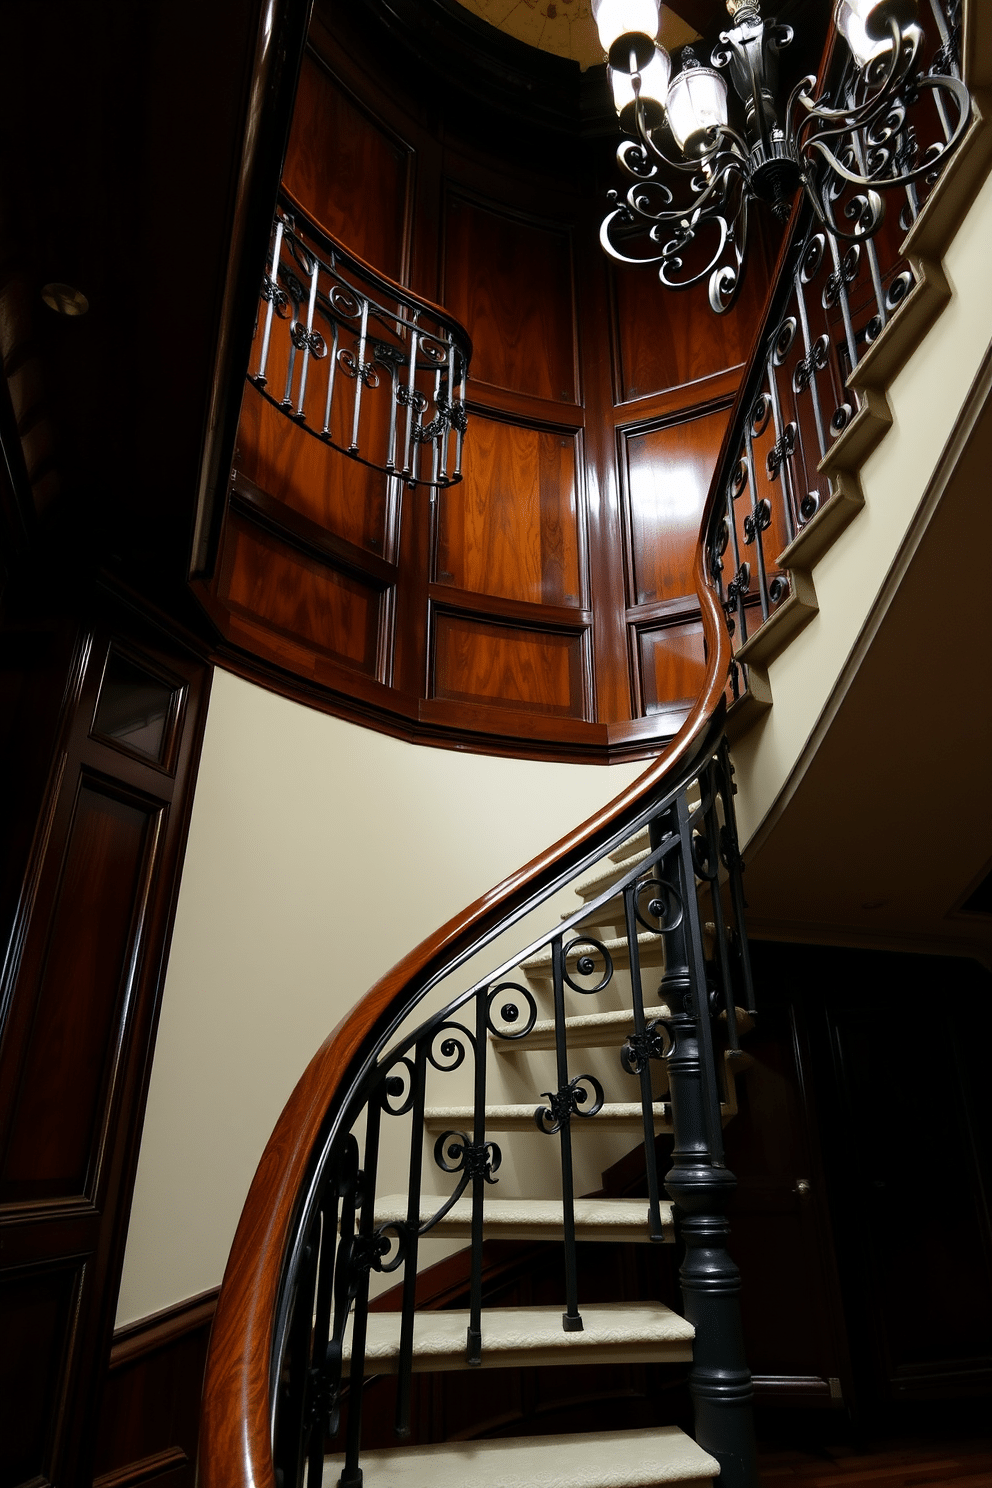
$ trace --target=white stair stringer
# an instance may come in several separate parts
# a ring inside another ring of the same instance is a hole
[[[492,1308],[483,1310],[481,1367],[486,1368],[525,1368],[556,1365],[691,1362],[694,1330],[691,1324],[659,1302],[579,1304],[584,1329],[573,1332],[562,1328],[563,1306]],[[466,1337],[471,1313],[455,1309],[415,1312],[412,1367],[414,1373],[460,1371],[466,1367]],[[365,1359],[365,1374],[396,1373],[399,1361],[401,1312],[369,1312]],[[350,1372],[351,1323],[344,1339],[344,1372]]]
[[[563,1229],[563,1205],[560,1199],[500,1199],[487,1197],[484,1204],[484,1234],[486,1238],[530,1241],[560,1241]],[[582,1241],[651,1243],[647,1202],[643,1199],[602,1199],[576,1199],[574,1206],[576,1240]],[[430,1232],[436,1238],[471,1238],[472,1199],[467,1197],[458,1200]],[[406,1195],[398,1194],[377,1199],[375,1206],[375,1226],[404,1223],[407,1217]],[[421,1198],[420,1223],[425,1224],[442,1204],[443,1197],[427,1195]],[[674,1239],[672,1204],[663,1200],[660,1205],[664,1238],[670,1244]]]
[[[366,1488],[466,1488],[474,1483],[489,1488],[658,1488],[662,1485],[677,1485],[681,1488],[706,1488],[719,1472],[718,1462],[675,1426],[659,1428],[450,1443],[372,1451],[361,1456]],[[324,1488],[335,1488],[344,1458],[327,1458],[323,1478]]]

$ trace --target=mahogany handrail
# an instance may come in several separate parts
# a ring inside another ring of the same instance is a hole
[[[253,1178],[231,1249],[212,1330],[205,1377],[200,1436],[198,1480],[202,1488],[276,1488],[270,1436],[274,1332],[282,1273],[299,1204],[314,1162],[330,1132],[337,1104],[372,1046],[429,987],[568,880],[639,816],[649,798],[675,786],[720,739],[726,708],[725,693],[731,650],[723,614],[706,574],[704,540],[719,487],[715,482],[706,501],[695,562],[695,580],[701,611],[708,666],[703,688],[682,728],[657,760],[611,803],[441,927],[389,971],[337,1025],[310,1062],[279,1117]]]

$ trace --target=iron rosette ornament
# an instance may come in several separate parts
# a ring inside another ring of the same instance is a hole
[[[778,98],[778,58],[793,39],[792,28],[761,16],[759,0],[726,0],[733,24],[720,35],[707,67],[685,46],[676,77],[668,53],[657,43],[659,0],[594,0],[593,9],[607,56],[616,109],[626,135],[616,152],[621,171],[632,183],[623,194],[609,193],[613,206],[601,225],[601,245],[614,260],[629,264],[656,263],[663,286],[682,290],[707,279],[711,309],[722,314],[733,304],[742,284],[750,207],[759,200],[784,222],[800,189],[804,191],[821,226],[836,238],[857,243],[876,235],[886,215],[885,192],[913,193],[920,182],[932,183],[965,131],[972,109],[969,91],[953,71],[952,23],[925,69],[923,32],[917,21],[917,0],[837,0],[833,21],[848,50],[838,83],[818,96],[816,76],[803,76],[782,105]],[[731,123],[729,78],[735,103]]]

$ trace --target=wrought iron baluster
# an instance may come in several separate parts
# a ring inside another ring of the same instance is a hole
[[[367,299],[362,299],[361,320],[356,370],[351,443],[349,447],[349,453],[357,453],[359,449],[359,431],[362,393],[366,372],[366,357],[369,304]]]
[[[403,400],[406,407],[406,421],[404,441],[404,449],[402,474],[407,480],[412,476],[414,418],[417,395],[416,379],[418,350],[420,337],[417,322],[419,318],[415,315],[410,327],[410,354],[409,369],[405,394]]]
[[[563,944],[559,935],[552,943],[552,961],[555,1019],[556,1056],[559,1110],[555,1112],[560,1121],[559,1129],[562,1182],[564,1245],[565,1255],[566,1310],[563,1316],[563,1330],[568,1331],[583,1331],[583,1325],[578,1305],[573,1172],[570,1109],[567,1104],[572,1094],[569,1085],[565,1022]]]
[[[467,1333],[466,1362],[471,1365],[481,1365],[482,1357],[481,1315],[482,1311],[482,1248],[483,1242],[485,1173],[484,1160],[486,1148],[485,1123],[487,1060],[488,989],[476,994],[476,1031],[473,1129],[472,1188],[470,1318]]]
[[[655,1158],[654,1106],[651,1082],[651,1059],[662,1057],[662,1039],[653,1025],[647,1029],[644,1012],[637,925],[636,903],[638,886],[636,882],[624,890],[625,927],[629,950],[634,1037],[628,1040],[621,1051],[621,1061],[628,1072],[636,1074],[639,1079],[645,1147],[645,1162],[648,1188],[650,1240],[663,1243],[664,1236],[660,1212],[660,1189]]]
[[[790,438],[782,413],[775,367],[775,348],[774,339],[767,362],[767,381],[772,411],[776,442],[772,453],[777,459],[782,481],[782,507],[788,541],[792,542],[796,533],[796,520],[793,508],[792,472]],[[759,582],[763,582],[765,571],[763,549],[759,539],[758,544]],[[767,611],[764,607],[767,602],[767,594],[763,588],[763,617],[767,619]],[[758,494],[754,491],[752,513],[756,511]]]
[[[315,344],[320,344],[320,338],[314,339],[313,320],[317,293],[319,266],[317,258],[313,255],[306,325],[306,333],[303,338],[303,349],[299,389],[297,398],[296,417],[302,421],[306,419],[305,410],[305,396],[310,356],[315,349]]]
[[[421,1185],[427,1056],[430,1035],[417,1043],[414,1065],[414,1085],[411,1122],[408,1198],[402,1304],[395,1425],[396,1434],[402,1439],[409,1435],[411,1382],[414,1338],[417,1270],[419,1247]]]
[[[327,436],[331,429],[332,407],[338,364],[338,357],[340,336],[338,323],[335,318],[332,322],[332,340],[329,354],[328,377],[323,423],[321,431],[322,436]]]
[[[803,340],[805,359],[802,365],[807,369],[805,385],[810,393],[821,460],[825,454],[827,446],[817,379],[818,364],[811,335],[803,274],[806,255],[806,249],[800,255],[794,277],[794,289]],[[795,383],[798,398],[802,389]]]
[[[311,1375],[312,1398],[310,1403],[309,1420],[310,1437],[307,1473],[307,1488],[320,1488],[323,1476],[325,1430],[331,1435],[331,1417],[336,1405],[328,1372],[328,1348],[337,1234],[338,1196],[333,1184],[326,1193],[320,1210],[321,1222],[320,1250],[316,1305],[314,1311],[312,1354],[314,1365]]]
[[[278,280],[284,224],[281,217],[277,216],[272,257],[272,272],[263,288],[267,301],[267,306],[258,367],[254,379],[257,385],[264,386],[266,382],[266,372],[272,324],[279,290]]]
[[[714,931],[717,961],[728,1031],[728,1042],[731,1050],[739,1052],[734,992],[727,945],[720,879],[720,857],[717,815],[717,796],[718,792],[715,763],[711,760],[700,778],[703,794],[703,814],[706,850],[704,876],[709,883],[712,910],[714,917]],[[697,873],[701,865],[697,862]]]
[[[850,365],[849,376],[858,364],[858,355],[847,289],[847,280],[842,263],[837,238],[828,231],[826,237],[830,247],[833,270],[832,281],[835,287],[841,310]]]
[[[718,755],[719,787],[724,809],[724,822],[721,831],[721,858],[727,869],[739,952],[739,958],[744,985],[744,1007],[751,1015],[757,1011],[748,946],[742,876],[744,863],[740,853],[733,802],[734,791],[733,770],[728,743],[725,738],[721,743]]]
[[[745,439],[746,457],[751,495],[751,520],[754,524],[760,606],[763,621],[767,619],[770,611],[767,582],[764,560],[762,531],[756,522],[760,501],[757,485],[753,447],[752,422],[749,417],[745,426]],[[736,588],[735,592],[739,605],[738,614],[741,625],[741,644],[747,638],[745,610],[743,597],[749,586],[749,572],[747,564],[741,564],[739,560],[735,576]],[[773,379],[770,370],[768,378]]]
[[[349,1376],[349,1405],[345,1463],[340,1480],[340,1488],[361,1488],[363,1475],[359,1463],[367,1333],[370,1273],[375,1257],[373,1248],[374,1212],[382,1105],[373,1098],[367,1105],[364,1169],[358,1175],[359,1188],[355,1198],[362,1214],[358,1230],[360,1244],[351,1257],[349,1287],[354,1297],[352,1336]]]
[[[455,457],[455,466],[451,480],[456,481],[461,479],[464,436],[464,419],[459,419],[456,424]],[[467,391],[467,368],[463,357],[459,354],[458,360],[459,372],[459,381],[457,395],[458,403],[464,408]],[[454,386],[452,392],[453,400],[455,397]]]

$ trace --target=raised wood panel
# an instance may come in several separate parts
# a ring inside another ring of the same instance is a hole
[[[694,593],[694,561],[703,508],[729,415],[725,408],[678,423],[621,432],[621,437],[628,508],[632,572],[630,576],[631,603],[636,605],[684,597]]]
[[[79,1266],[52,1267],[32,1274],[19,1273],[0,1279],[0,1482],[6,1488],[48,1483],[51,1471],[60,1382],[66,1367],[79,1279]]]
[[[375,671],[381,594],[380,588],[304,553],[234,515],[229,523],[220,597],[241,612],[371,675]]]
[[[152,1478],[168,1488],[194,1488],[200,1402],[207,1347],[216,1298],[216,1291],[189,1300],[116,1332],[101,1409],[94,1463],[94,1488],[127,1488]]]
[[[457,701],[485,703],[501,707],[579,718],[584,714],[582,638],[580,633],[541,632],[483,621],[441,611],[434,616],[433,697]]]
[[[636,639],[643,713],[648,715],[664,711],[673,705],[694,701],[700,692],[705,675],[705,657],[701,621],[693,619],[662,626],[638,628]]]
[[[581,600],[576,482],[576,438],[476,416],[471,417],[471,437],[465,441],[464,482],[440,494],[436,581],[466,590],[533,603],[580,606]]]
[[[617,392],[621,402],[691,384],[749,360],[768,287],[768,277],[757,242],[752,247],[739,300],[732,310],[719,317],[710,310],[706,282],[680,293],[661,286],[655,268],[612,268],[616,312],[617,372]]]
[[[30,1033],[20,1064],[17,1092],[9,1110],[0,1177],[0,1203],[82,1195],[93,1187],[110,1068],[131,975],[130,950],[152,832],[161,807],[136,801],[110,786],[84,777],[78,792],[62,864],[60,887],[49,932],[49,950],[35,1003]]]
[[[262,397],[250,384],[245,391],[236,455],[237,470],[264,491],[332,533],[381,556],[385,550],[388,477],[319,442]],[[384,406],[388,383],[375,390],[363,390],[362,429],[366,448],[386,448],[371,425],[389,419]],[[315,406],[323,407],[323,390],[327,381],[321,381],[319,399],[314,388]],[[326,363],[316,365],[319,378],[326,378]],[[281,386],[277,375],[271,386]],[[349,443],[350,434],[338,442]]]
[[[445,220],[443,303],[468,328],[474,347],[471,373],[472,381],[557,402],[577,402],[575,317],[571,234],[566,230],[530,223],[452,193],[448,198]]]
[[[283,177],[289,189],[329,232],[370,263],[398,281],[403,279],[410,153],[351,100],[338,83],[312,55],[306,55],[301,71]]]

